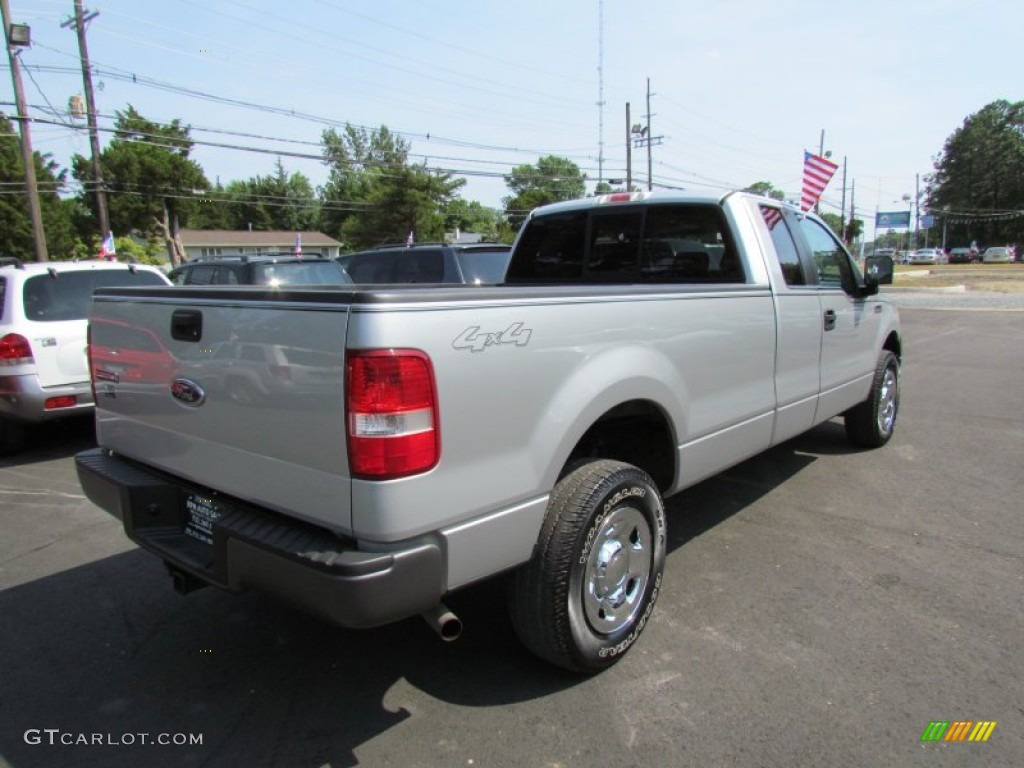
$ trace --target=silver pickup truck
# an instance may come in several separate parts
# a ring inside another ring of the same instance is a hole
[[[532,213],[517,237],[505,281],[497,286],[103,288],[92,305],[90,350],[99,447],[76,456],[79,479],[89,499],[121,520],[130,539],[164,560],[180,592],[211,584],[232,591],[261,589],[345,627],[370,627],[421,614],[448,640],[458,635],[462,624],[441,602],[455,589],[504,573],[514,626],[524,644],[544,659],[570,670],[593,673],[617,661],[640,636],[663,586],[667,522],[662,499],[840,414],[855,445],[875,448],[889,441],[896,423],[902,346],[897,310],[877,289],[892,277],[892,259],[869,261],[865,276],[823,222],[777,201],[741,193],[716,196],[655,192],[610,195],[544,207]]]

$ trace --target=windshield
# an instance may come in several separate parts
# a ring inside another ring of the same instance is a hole
[[[83,319],[87,317],[94,289],[99,287],[167,285],[156,272],[142,270],[134,271],[124,268],[120,269],[69,271],[59,272],[56,277],[46,273],[26,279],[23,289],[23,303],[26,318],[33,321],[51,322]]]

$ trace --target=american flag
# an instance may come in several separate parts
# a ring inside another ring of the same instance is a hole
[[[107,235],[103,240],[100,248],[99,257],[109,260],[114,260],[116,257],[116,247],[114,237],[112,231],[108,231]]]
[[[761,213],[770,232],[783,220],[782,212],[777,208],[762,205],[760,208]]]
[[[838,167],[838,165],[830,160],[804,151],[804,165],[801,204],[801,209],[806,211],[813,207],[821,196]]]

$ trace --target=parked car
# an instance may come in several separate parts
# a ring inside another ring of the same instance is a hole
[[[6,258],[0,269],[0,455],[15,453],[23,448],[29,430],[33,425],[73,415],[91,413],[94,404],[86,355],[87,320],[94,287],[168,285],[169,281],[157,267],[100,261],[25,263]]]
[[[974,249],[967,247],[957,247],[949,250],[948,257],[948,263],[953,264],[957,264],[972,263],[978,260],[978,254]]]
[[[921,248],[911,253],[909,259],[909,264],[937,264],[942,263],[942,254],[938,249],[932,248]]]
[[[1013,254],[1009,248],[1004,246],[994,246],[986,249],[982,255],[982,263],[1007,263],[1014,261]]]
[[[511,245],[488,243],[465,245],[438,243],[425,243],[412,245],[390,245],[344,255],[340,257],[353,281],[358,284],[463,283],[473,285],[497,284],[503,281],[511,251]]]
[[[191,261],[171,271],[168,278],[176,285],[262,285],[275,287],[289,285],[330,285],[347,284],[352,282],[341,265],[334,260],[319,255],[307,256],[298,256],[291,254],[222,256],[212,259]]]

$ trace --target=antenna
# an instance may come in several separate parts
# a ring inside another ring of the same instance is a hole
[[[604,47],[603,43],[604,31],[604,0],[599,0],[598,58],[598,77],[599,97],[597,103],[599,114],[599,129],[598,186],[603,180],[604,139],[603,138],[604,128],[603,111],[605,106],[603,76],[603,67]]]

